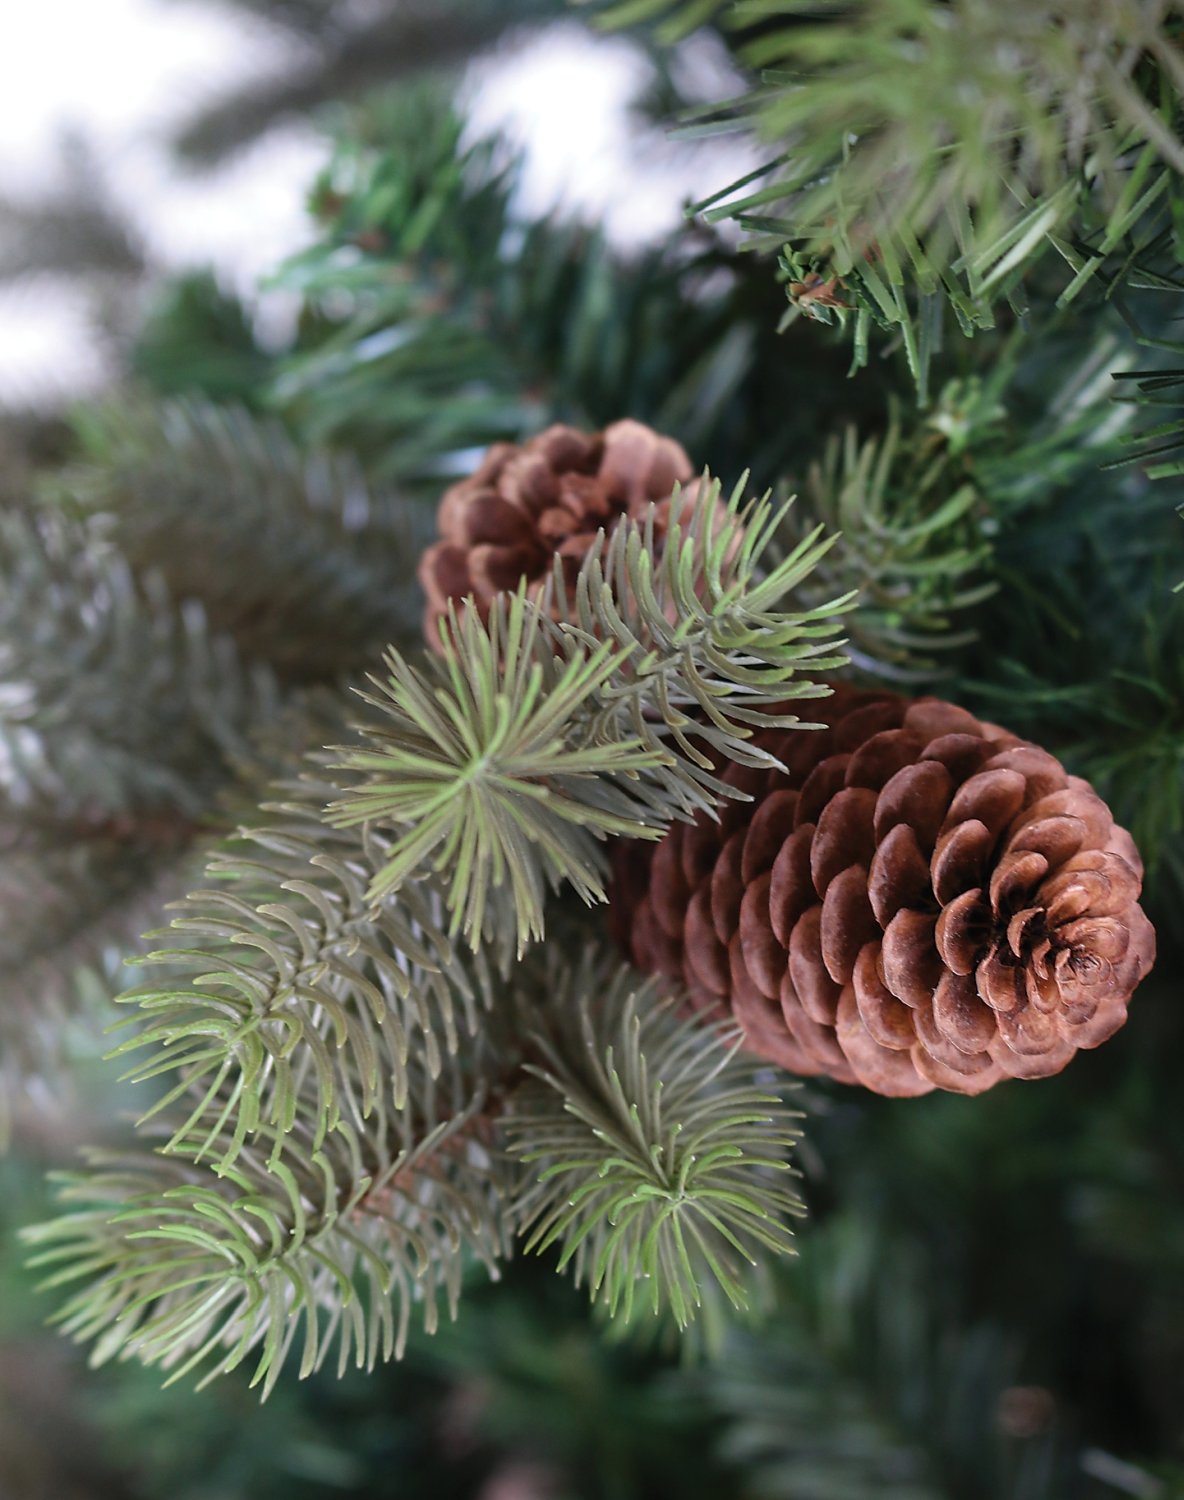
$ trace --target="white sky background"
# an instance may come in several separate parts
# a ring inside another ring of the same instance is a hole
[[[0,65],[0,195],[17,199],[40,194],[57,177],[62,132],[76,129],[90,144],[115,200],[127,209],[153,264],[165,268],[212,264],[242,294],[308,237],[303,197],[326,153],[325,139],[310,124],[280,128],[212,174],[189,172],[170,158],[165,143],[173,125],[241,79],[281,69],[296,56],[288,36],[217,5],[187,0],[40,0],[7,8]],[[621,244],[635,244],[676,226],[684,202],[734,178],[750,164],[733,146],[716,147],[693,165],[685,153],[650,141],[641,157],[625,107],[647,75],[644,59],[621,37],[594,41],[572,22],[472,66],[464,93],[475,129],[503,128],[528,146],[522,207],[532,213],[560,204],[603,223]],[[58,278],[34,276],[0,292],[0,402],[50,401],[97,387],[107,374],[84,294]]]

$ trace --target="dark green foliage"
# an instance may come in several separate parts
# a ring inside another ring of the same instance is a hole
[[[795,537],[803,526],[819,522],[838,535],[838,544],[819,567],[816,587],[860,591],[861,607],[850,623],[849,655],[863,669],[905,682],[937,673],[939,655],[965,645],[969,637],[959,626],[964,615],[993,591],[988,513],[957,427],[963,390],[955,384],[905,439],[897,416],[882,437],[860,443],[854,428],[832,436],[823,456],[807,472],[800,503],[788,513],[786,530]]]
[[[710,20],[741,31],[738,54],[754,78],[741,96],[703,114],[698,130],[743,129],[751,135],[769,164],[699,204],[709,218],[734,217],[765,246],[780,247],[791,305],[801,314],[853,328],[854,366],[866,364],[870,328],[890,330],[902,345],[923,397],[948,310],[967,336],[994,327],[1003,307],[1025,305],[1024,271],[1054,251],[1065,263],[1061,300],[1070,300],[1109,263],[1128,267],[1157,230],[1166,205],[1177,214],[1184,147],[1179,138],[1179,98],[1184,69],[1178,13],[1158,0],[1088,0],[1069,9],[1054,3],[803,4],[795,0],[629,0],[604,7],[610,24],[662,23],[667,40]]]
[[[758,486],[778,477],[812,427],[800,407],[806,384],[821,398],[851,404],[845,359],[776,335],[777,291],[762,268],[711,234],[697,232],[683,245],[620,257],[593,229],[557,220],[523,224],[511,208],[517,172],[504,147],[490,141],[461,148],[462,123],[434,91],[422,88],[369,106],[340,144],[334,162],[314,191],[311,205],[324,225],[322,241],[284,268],[278,284],[309,299],[301,345],[278,374],[272,402],[288,421],[309,439],[350,446],[379,474],[415,481],[433,496],[468,451],[499,439],[516,440],[555,419],[599,427],[628,414],[683,439],[695,460],[731,476],[750,469]]]
[[[1178,227],[1174,224],[1165,227],[1140,267],[1139,284],[1149,291],[1144,305],[1133,310],[1119,303],[1141,346],[1154,352],[1149,363],[1145,355],[1140,369],[1115,372],[1121,389],[1117,399],[1137,407],[1144,419],[1115,465],[1141,465],[1151,479],[1178,480],[1184,473],[1184,370],[1180,365],[1184,350],[1184,339],[1176,336],[1184,282],[1184,256],[1180,252]],[[1177,499],[1177,510],[1184,510],[1184,506]]]
[[[754,1334],[734,1334],[721,1357],[704,1375],[714,1403],[730,1418],[722,1451],[747,1474],[748,1493],[764,1500],[974,1500],[1036,1500],[1058,1494],[1067,1474],[1066,1454],[1057,1447],[1052,1396],[1044,1389],[1019,1384],[1015,1351],[997,1326],[962,1326],[917,1246],[887,1223],[867,1222],[875,1211],[865,1204],[858,1216],[850,1211],[813,1227],[791,1276],[780,1278],[779,1310]]]
[[[269,372],[270,361],[257,344],[248,310],[238,298],[220,286],[212,272],[196,271],[169,281],[158,295],[138,334],[131,358],[132,372],[157,394],[164,396],[201,396],[218,403],[254,406],[259,400]]]

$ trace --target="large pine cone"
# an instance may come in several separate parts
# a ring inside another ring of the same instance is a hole
[[[1138,904],[1143,866],[1132,841],[1088,783],[1069,775],[1052,755],[950,704],[842,689],[807,708],[826,730],[760,730],[756,741],[786,764],[785,772],[729,766],[722,777],[755,799],[723,805],[718,823],[705,816],[675,827],[659,844],[623,840],[616,849],[612,918],[617,937],[638,967],[682,981],[698,1008],[730,1010],[743,1028],[751,1051],[801,1075],[824,1074],[892,1096],[920,1095],[936,1087],[973,1095],[1007,1077],[1034,1078],[1057,1073],[1081,1047],[1097,1047],[1124,1023],[1128,998],[1154,962],[1155,933]]]
[[[611,531],[621,517],[643,518],[651,502],[659,502],[655,515],[656,536],[664,537],[671,493],[693,477],[689,457],[678,443],[633,420],[622,420],[598,434],[587,434],[556,424],[521,447],[505,444],[493,446],[474,475],[450,488],[442,498],[437,521],[442,540],[425,551],[418,573],[426,594],[425,633],[430,645],[440,647],[439,629],[450,602],[473,597],[483,620],[495,596],[527,580],[530,593],[540,595],[558,554],[571,584],[600,529]]]

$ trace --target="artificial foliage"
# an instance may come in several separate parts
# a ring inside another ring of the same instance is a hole
[[[759,143],[763,164],[742,181],[705,195],[700,208],[737,220],[766,243],[779,244],[789,302],[798,314],[852,325],[855,365],[867,362],[871,328],[889,330],[899,342],[922,390],[948,318],[967,336],[994,326],[1003,306],[1024,307],[1024,276],[1043,259],[1059,256],[1058,301],[1070,303],[1094,278],[1153,273],[1163,229],[1176,223],[1183,156],[1179,143],[1181,14],[1172,0],[1100,0],[1075,4],[915,4],[910,0],[873,0],[868,5],[803,4],[793,0],[640,0],[599,7],[611,24],[661,23],[660,32],[672,39],[713,18],[736,33],[739,56],[762,82],[703,114],[697,129],[746,131]]]
[[[631,255],[564,215],[524,216],[514,153],[468,132],[442,66],[561,9],[547,0],[377,6],[337,19],[320,0],[248,5],[306,39],[303,69],[208,111],[183,146],[213,156],[282,114],[384,77],[396,85],[333,118],[305,249],[267,278],[300,307],[288,345],[261,345],[247,304],[201,275],[160,290],[117,390],[52,425],[6,417],[0,527],[0,1101],[13,1123],[0,1222],[23,1225],[24,1268],[0,1257],[5,1310],[41,1285],[45,1311],[104,1368],[89,1375],[60,1341],[54,1388],[99,1416],[78,1426],[94,1485],[132,1500],[352,1493],[607,1500],[657,1497],[1093,1500],[1175,1494],[1182,1480],[1178,1078],[1183,735],[1179,665],[1178,373],[1166,316],[1180,288],[1179,8],[1134,0],[1055,6],[711,4],[666,0],[573,8],[639,38],[679,135],[745,131],[765,165],[730,194],[708,179],[686,225]],[[0,1471],[58,1498],[87,1482],[0,1411]],[[698,46],[733,68],[722,105],[680,98]],[[10,1368],[30,1335],[0,1320],[0,1389],[37,1404]]]

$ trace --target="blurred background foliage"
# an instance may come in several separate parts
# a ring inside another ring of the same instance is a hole
[[[1184,1493],[1184,1120],[1180,1106],[1184,728],[1178,496],[1180,189],[1170,174],[1119,235],[1090,197],[1075,228],[1065,207],[1040,255],[1007,265],[973,309],[974,273],[943,303],[932,258],[893,285],[891,316],[864,275],[842,309],[808,295],[853,268],[775,221],[786,183],[739,215],[700,215],[670,240],[624,252],[593,224],[519,212],[515,150],[468,133],[451,100],[470,57],[570,13],[562,0],[235,0],[295,41],[302,66],[215,99],[176,133],[180,159],[221,160],[287,117],[313,118],[326,130],[326,166],[309,193],[312,242],[270,278],[298,311],[288,338],[263,337],[253,307],[209,271],[162,279],[151,270],[78,145],[64,194],[4,213],[0,276],[48,263],[94,284],[123,361],[111,398],[77,410],[0,411],[0,661],[7,682],[38,681],[37,701],[0,704],[2,1036],[78,1053],[68,1094],[42,1046],[16,1105],[15,1148],[0,1164],[0,1494],[7,1500],[293,1500],[339,1494],[491,1500],[932,1500],[1165,1500]],[[502,1289],[476,1278],[459,1322],[374,1376],[284,1378],[264,1408],[236,1375],[196,1394],[128,1364],[93,1373],[42,1325],[14,1232],[47,1212],[43,1169],[64,1163],[126,1100],[93,1062],[119,957],[182,880],[195,846],[256,788],[277,744],[316,734],[318,692],[418,628],[409,577],[441,487],[491,441],[520,439],[553,420],[598,426],[627,413],[681,439],[698,464],[799,494],[784,545],[821,519],[845,532],[816,582],[820,595],[862,588],[851,651],[864,675],[949,696],[1048,745],[1106,795],[1143,847],[1162,955],[1119,1039],[1054,1079],[969,1100],[941,1095],[902,1104],[823,1084],[808,1088],[800,1258],[777,1273],[764,1319],[731,1333],[719,1361],[681,1363],[658,1338],[609,1339],[548,1265],[518,1264]],[[640,115],[699,131],[750,127],[767,146],[784,122],[722,106],[708,115],[665,48],[675,29],[706,25],[737,74],[795,55],[769,6],[622,5],[654,65]],[[52,609],[55,527],[81,536],[98,572],[87,612]],[[146,682],[134,652],[94,657],[97,618],[115,642],[165,641],[176,666],[168,682]],[[74,718],[91,734],[74,765],[44,760]],[[423,529],[395,520],[394,493],[418,500]],[[161,781],[144,780],[128,758],[148,743]],[[44,1025],[42,995],[85,1022]]]

